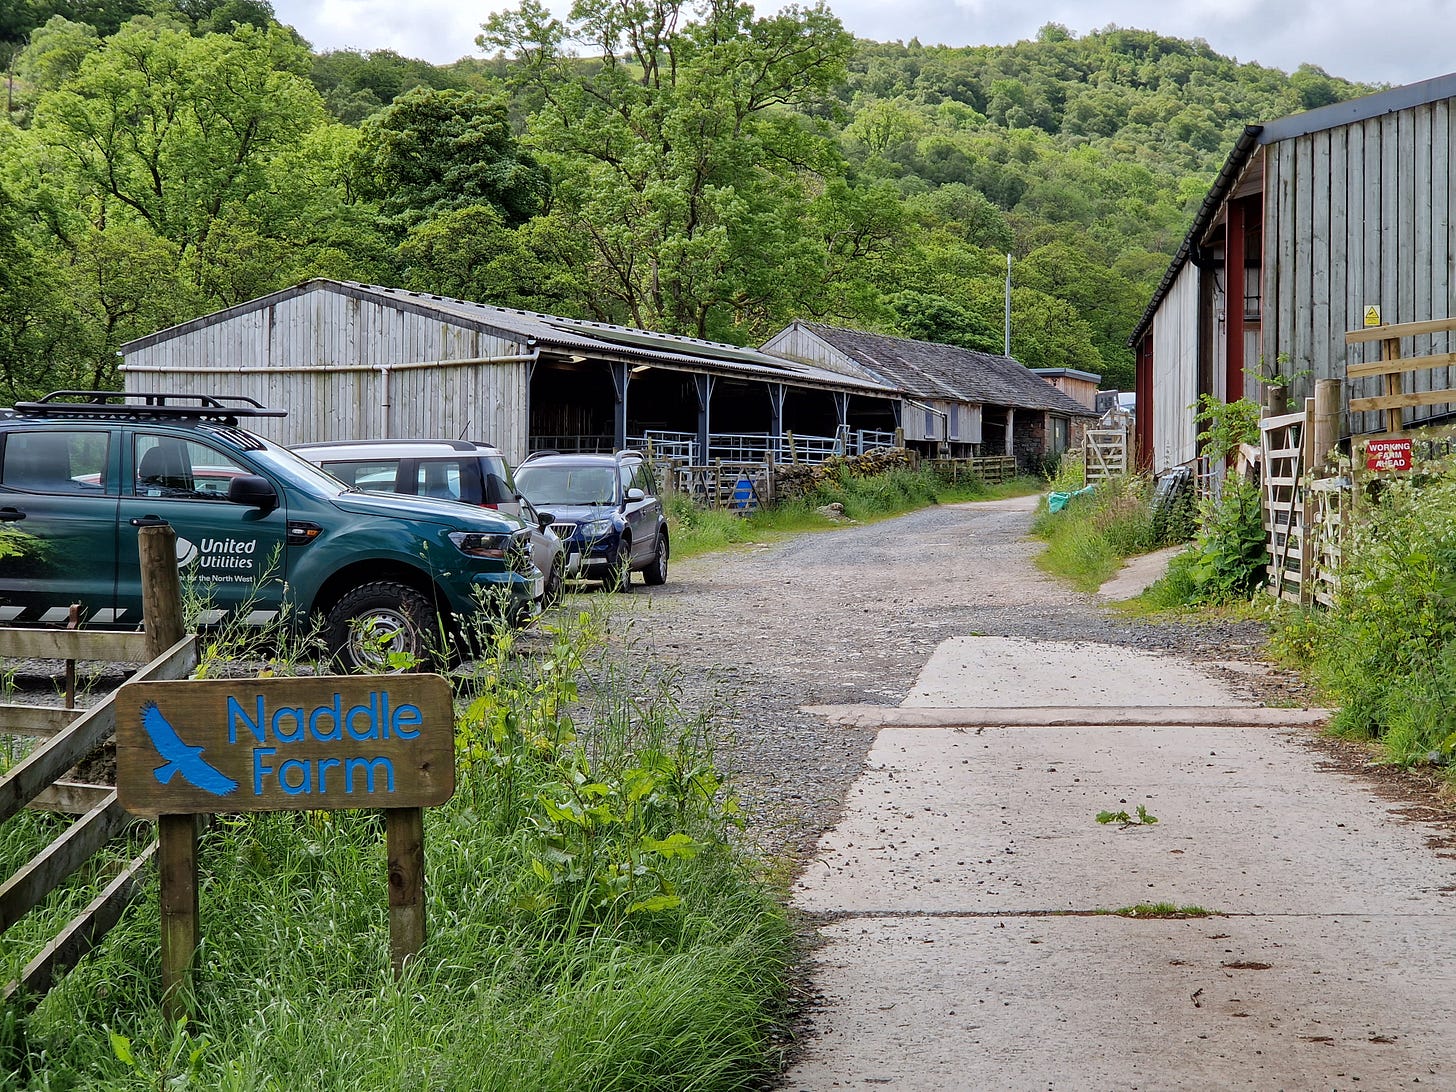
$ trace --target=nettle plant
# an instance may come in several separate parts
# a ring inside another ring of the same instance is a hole
[[[603,644],[600,619],[585,611],[565,623],[540,627],[551,643],[544,653],[523,651],[516,635],[507,629],[491,633],[464,689],[472,693],[457,723],[457,754],[474,807],[505,831],[525,831],[531,839],[529,872],[519,876],[513,898],[516,908],[534,914],[563,914],[572,924],[597,924],[680,907],[674,868],[721,844],[725,828],[738,823],[738,806],[717,769],[702,726],[684,715],[675,698],[671,679],[638,678],[615,662],[591,654]],[[590,678],[589,694],[583,699],[581,679]]]

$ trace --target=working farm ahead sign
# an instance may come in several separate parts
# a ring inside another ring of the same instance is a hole
[[[438,675],[386,675],[194,681],[127,684],[117,696],[117,786],[120,803],[129,812],[144,815],[315,809],[416,808],[443,804],[454,791],[454,721],[449,681]]]
[[[1411,438],[1369,439],[1365,445],[1367,469],[1374,471],[1410,471],[1413,467],[1413,446]]]

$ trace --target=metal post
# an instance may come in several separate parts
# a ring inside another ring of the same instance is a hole
[[[1012,254],[1006,254],[1005,305],[1004,334],[1004,356],[1011,357],[1011,311],[1012,289]]]

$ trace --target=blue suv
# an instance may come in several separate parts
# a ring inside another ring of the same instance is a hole
[[[668,528],[648,460],[636,451],[623,451],[612,455],[543,453],[531,456],[515,472],[516,485],[533,505],[554,515],[552,529],[562,541],[568,556],[567,576],[601,581],[610,591],[631,591],[631,572],[640,570],[648,586],[665,584],[670,547]]]

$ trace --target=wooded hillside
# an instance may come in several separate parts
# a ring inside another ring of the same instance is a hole
[[[1027,365],[1100,371],[1111,388],[1132,385],[1127,337],[1240,127],[1371,91],[1306,65],[1291,75],[1216,55],[1206,44],[1113,27],[1077,38],[1054,24],[1016,45],[955,48],[854,41],[823,5],[766,14],[719,2],[700,20],[682,3],[624,8],[607,0],[578,4],[582,18],[564,25],[536,0],[489,17],[480,40],[483,59],[439,68],[385,51],[315,53],[260,0],[0,0],[0,59],[10,57],[6,119],[0,129],[0,398],[24,397],[52,387],[112,385],[116,349],[123,341],[317,275],[357,280],[749,344],[798,317],[1000,351],[1006,254],[1013,254],[1013,353]]]

